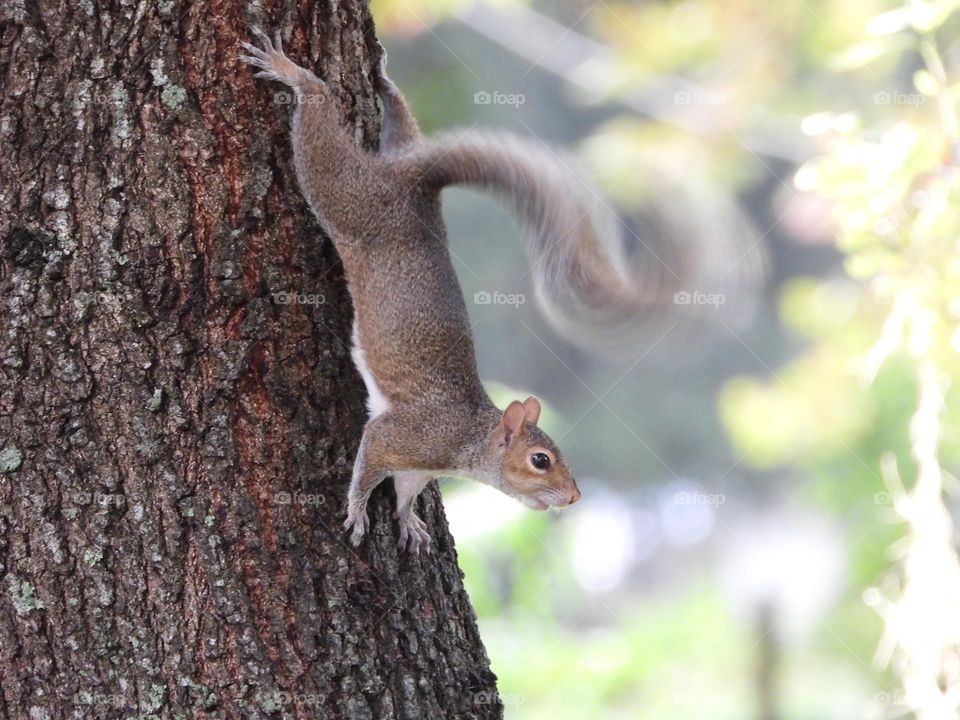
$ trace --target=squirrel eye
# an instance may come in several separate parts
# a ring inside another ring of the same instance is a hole
[[[541,453],[533,453],[530,457],[530,462],[533,467],[539,470],[545,470],[549,468],[550,464],[550,458],[545,453]]]

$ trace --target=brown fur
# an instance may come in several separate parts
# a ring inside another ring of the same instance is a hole
[[[340,125],[333,98],[321,80],[286,58],[279,43],[255,31],[264,48],[243,44],[250,54],[241,58],[264,71],[259,75],[288,84],[298,94],[292,134],[295,167],[301,189],[342,258],[355,310],[356,333],[370,372],[390,407],[367,422],[355,465],[348,503],[347,527],[353,527],[353,543],[359,543],[367,527],[366,502],[375,486],[386,477],[405,471],[423,471],[423,477],[455,473],[475,477],[537,508],[574,503],[581,495],[556,445],[536,426],[540,405],[533,397],[499,412],[484,391],[477,372],[472,335],[463,294],[451,262],[440,207],[441,182],[428,181],[415,151],[422,143],[419,130],[400,93],[381,68],[377,80],[385,115],[380,151],[375,155],[361,150]],[[395,479],[402,541],[409,537],[414,550],[429,539],[411,507],[422,483]],[[532,467],[529,457],[538,451],[549,455],[552,461],[546,472]]]

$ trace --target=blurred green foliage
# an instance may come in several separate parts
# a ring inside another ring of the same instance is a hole
[[[783,203],[813,202],[843,258],[843,264],[807,273],[782,272],[771,299],[780,346],[752,356],[760,363],[725,382],[714,400],[735,461],[753,480],[742,492],[764,498],[764,483],[843,527],[845,564],[842,586],[814,628],[795,635],[774,633],[779,647],[775,683],[781,717],[818,719],[891,716],[897,703],[896,679],[873,661],[883,622],[863,601],[864,590],[879,583],[890,564],[889,548],[902,534],[882,460],[908,480],[916,471],[907,431],[918,397],[913,358],[921,344],[957,387],[960,340],[960,214],[953,88],[946,78],[958,58],[956,1],[915,1],[903,7],[879,0],[622,2],[583,3],[571,1],[536,8],[606,47],[616,70],[615,78],[598,78],[596,95],[578,102],[605,110],[579,144],[588,167],[621,206],[642,205],[652,184],[632,170],[671,162],[723,192],[761,202],[772,229],[789,219]],[[585,540],[573,514],[516,513],[458,540],[458,552],[509,718],[731,718],[760,717],[756,686],[762,635],[752,614],[720,586],[716,569],[723,549],[707,544],[677,549],[660,536],[639,549],[621,583],[611,590],[588,590],[578,579],[574,545]],[[717,101],[697,109],[709,119],[707,131],[694,134],[671,123],[621,111],[616,102],[675,76],[697,83]],[[443,19],[470,6],[465,0],[377,0],[373,6],[380,30],[413,44],[432,34],[447,48]],[[407,92],[427,128],[470,123],[472,107],[463,109],[462,64],[452,59],[443,72],[426,67]],[[773,127],[787,135],[808,135],[810,161],[798,168],[744,150],[744,138]],[[960,465],[960,403],[946,403],[941,458],[947,469]],[[599,468],[623,466],[640,451],[607,435],[592,447]],[[657,514],[657,499],[622,489],[617,501],[636,509],[638,526]],[[453,517],[458,498],[476,508],[474,490],[457,482],[445,490]],[[557,433],[577,421],[548,406],[544,414],[547,432]],[[741,517],[716,512],[718,533],[734,535]],[[491,394],[500,405],[524,393],[491,383]],[[496,254],[486,251],[477,262],[483,276],[496,267]],[[658,418],[673,428],[672,408],[658,408]],[[669,573],[673,562],[683,569],[682,578]],[[586,442],[575,430],[566,443]],[[806,242],[823,242],[812,229]],[[798,235],[814,223],[801,219]]]

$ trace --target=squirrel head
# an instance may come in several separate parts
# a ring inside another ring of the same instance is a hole
[[[536,425],[541,409],[540,402],[533,396],[522,402],[513,400],[504,411],[492,435],[493,450],[498,459],[501,489],[534,509],[545,510],[549,507],[567,506],[579,500],[581,494],[574,479],[554,442]]]

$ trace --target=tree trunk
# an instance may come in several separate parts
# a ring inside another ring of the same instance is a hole
[[[349,358],[350,302],[335,253],[306,209],[293,179],[288,142],[289,95],[235,61],[249,22],[282,29],[290,56],[317,70],[336,90],[358,143],[375,146],[379,122],[370,73],[378,51],[364,0],[283,1],[280,8],[229,2],[4,0],[0,30],[0,583],[0,718],[391,718],[500,717],[494,685],[435,486],[419,502],[434,539],[434,554],[418,559],[398,554],[389,491],[378,491],[371,506],[373,531],[359,551],[347,546],[341,526],[350,470],[363,422],[363,389]]]

